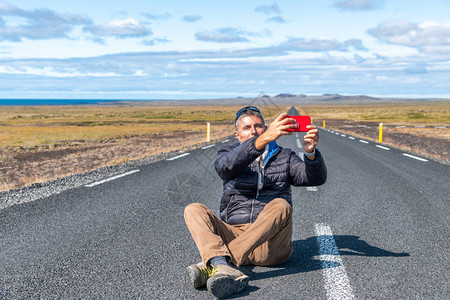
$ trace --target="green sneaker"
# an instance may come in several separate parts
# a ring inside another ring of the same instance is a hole
[[[199,262],[201,263],[191,265],[187,267],[187,270],[192,283],[196,289],[203,287],[206,285],[207,281],[210,277],[214,275],[218,268],[214,268],[210,266],[208,268],[203,262]]]
[[[238,270],[230,266],[226,265],[219,265],[212,276],[207,280],[207,288],[216,298],[221,299],[230,296],[230,295],[242,292],[248,285],[249,277]]]

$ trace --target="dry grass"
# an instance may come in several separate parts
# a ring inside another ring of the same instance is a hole
[[[194,132],[204,130],[206,122],[219,123],[232,119],[235,108],[228,108],[221,110],[216,107],[112,107],[86,106],[58,106],[54,107],[44,106],[37,106],[33,107],[7,107],[0,112],[0,147],[15,147],[34,148],[40,146],[58,146],[89,141],[104,141],[127,138],[152,134],[159,134],[181,130]]]
[[[383,131],[383,144],[405,150],[450,165],[449,147],[450,143],[450,101],[429,101],[427,102],[402,102],[359,105],[319,105],[302,106],[303,112],[312,116],[320,126],[325,119],[327,128],[368,139],[374,142],[378,142],[378,124],[383,123],[385,127]],[[356,126],[361,124],[368,125],[368,128]],[[395,128],[400,125],[406,128]],[[414,126],[425,126],[423,128]]]
[[[2,107],[0,114],[0,191],[21,187],[78,173],[82,173],[108,166],[180,149],[185,149],[206,141],[206,122],[211,122],[211,139],[219,139],[231,135],[234,130],[234,113],[241,107],[233,106],[174,106],[170,107],[154,106],[22,106],[18,107]],[[264,111],[264,116],[269,120],[279,112],[271,109]]]
[[[450,125],[450,101],[429,101],[427,102],[405,102],[397,103],[397,102],[373,104],[329,105],[308,105],[302,106],[302,110],[307,114],[319,119],[337,119],[359,121],[375,121],[387,124],[403,125],[408,124],[439,125]]]

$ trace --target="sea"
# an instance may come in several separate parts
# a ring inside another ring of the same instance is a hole
[[[98,99],[94,100],[90,99],[0,99],[0,106],[12,106],[23,105],[27,106],[36,105],[105,105],[110,104],[110,105],[115,103],[124,102],[124,100],[104,100]]]

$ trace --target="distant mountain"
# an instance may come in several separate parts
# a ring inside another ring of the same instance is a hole
[[[273,97],[276,98],[293,98],[291,97],[303,98],[308,97],[304,94],[293,94],[285,93],[281,93]]]

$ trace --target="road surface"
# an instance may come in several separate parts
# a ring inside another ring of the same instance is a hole
[[[190,284],[185,272],[185,266],[199,261],[200,257],[184,223],[183,208],[191,202],[202,202],[217,213],[223,184],[212,166],[218,149],[225,144],[237,142],[235,137],[162,161],[144,166],[108,180],[97,182],[29,203],[9,207],[0,211],[0,299],[213,299],[207,290],[195,290]],[[325,159],[328,170],[328,180],[323,186],[293,188],[294,217],[293,256],[284,264],[274,268],[244,267],[243,271],[251,277],[248,289],[233,298],[249,299],[449,299],[449,294],[449,166],[408,156],[404,152],[320,128],[319,148]],[[300,153],[302,132],[279,139],[280,146],[292,148]]]

